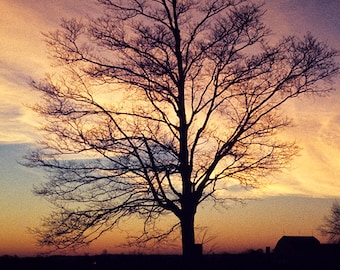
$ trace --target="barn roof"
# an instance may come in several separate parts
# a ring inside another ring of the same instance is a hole
[[[313,248],[320,246],[320,243],[318,239],[317,239],[313,236],[283,236],[277,243],[275,250],[277,251],[281,249],[285,249],[288,247],[292,248],[296,250],[310,249]]]

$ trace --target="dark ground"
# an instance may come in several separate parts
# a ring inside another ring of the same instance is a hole
[[[202,269],[207,270],[241,270],[249,269],[253,270],[257,269],[268,270],[283,270],[287,269],[292,270],[297,269],[301,270],[310,269],[331,270],[329,269],[340,270],[339,258],[334,258],[330,260],[326,258],[321,259],[305,258],[302,260],[280,260],[276,258],[272,254],[268,255],[263,253],[247,253],[243,254],[205,255],[196,259],[194,264],[185,265],[181,256],[175,255],[108,255],[86,256],[61,256],[39,257],[32,257],[22,258],[7,256],[0,257],[0,270],[66,270],[70,269],[75,270],[118,270],[122,269],[126,270],[131,269],[138,270],[142,270],[146,269],[151,270],[155,269],[160,270],[172,270],[189,269],[198,270]]]

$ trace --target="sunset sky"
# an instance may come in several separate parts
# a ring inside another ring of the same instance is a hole
[[[211,243],[215,252],[234,252],[269,247],[274,248],[281,235],[314,235],[322,242],[326,241],[317,230],[334,201],[340,197],[340,77],[333,82],[336,90],[327,97],[321,98],[308,97],[297,100],[285,107],[287,115],[293,118],[295,126],[285,131],[284,136],[296,141],[302,149],[299,156],[294,159],[289,170],[271,177],[271,184],[247,195],[254,199],[244,204],[231,204],[229,210],[213,211],[208,205],[198,213],[197,226],[208,226],[208,235],[214,238]],[[53,71],[41,33],[56,29],[60,22],[61,17],[79,16],[95,12],[96,8],[91,0],[0,0],[0,21],[0,202],[0,255],[35,256],[41,252],[27,228],[38,226],[41,217],[51,211],[51,205],[32,194],[32,187],[45,180],[41,172],[23,167],[18,164],[28,147],[33,146],[39,134],[35,128],[41,119],[25,106],[39,101],[28,85],[31,77],[38,81],[47,73]],[[340,0],[267,0],[265,21],[273,31],[273,38],[290,34],[301,36],[308,31],[334,48],[340,49]],[[121,232],[114,232],[80,253],[101,253],[105,248],[109,253],[135,252],[135,250],[118,248],[117,244],[122,243]]]

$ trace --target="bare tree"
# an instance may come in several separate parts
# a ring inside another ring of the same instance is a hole
[[[138,241],[159,241],[180,228],[184,257],[191,257],[195,249],[195,216],[198,205],[209,200],[222,204],[227,198],[223,192],[236,180],[241,186],[260,187],[263,177],[283,168],[297,152],[296,144],[279,140],[275,134],[292,123],[278,110],[284,103],[305,93],[322,95],[332,89],[327,84],[339,69],[335,61],[337,53],[308,34],[302,39],[288,36],[273,44],[267,41],[270,31],[261,21],[264,12],[262,6],[243,0],[186,1],[166,0],[97,0],[105,9],[104,15],[86,20],[64,19],[59,30],[46,34],[47,43],[53,56],[65,71],[59,75],[51,76],[32,86],[42,94],[44,102],[33,109],[46,119],[42,128],[46,136],[40,143],[41,148],[28,154],[29,166],[43,167],[49,174],[49,182],[35,190],[37,194],[45,197],[57,206],[57,210],[44,220],[43,229],[37,231],[40,243],[60,248],[75,247],[91,242],[105,232],[112,229],[124,218],[133,215],[144,220],[144,230]],[[171,228],[161,232],[156,226],[159,218],[168,213],[178,220]]]
[[[340,205],[338,201],[334,202],[331,208],[330,214],[325,217],[325,222],[319,229],[322,234],[326,236],[328,236],[330,242],[340,244]]]

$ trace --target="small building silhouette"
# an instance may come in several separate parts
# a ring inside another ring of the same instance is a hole
[[[274,262],[281,266],[284,265],[284,267],[291,267],[291,269],[303,269],[307,267],[310,269],[334,269],[332,265],[339,265],[340,259],[340,244],[321,244],[320,241],[313,236],[282,236],[277,243],[273,254]]]
[[[278,241],[274,251],[277,258],[284,259],[301,259],[317,255],[319,254],[321,244],[320,244],[319,240],[312,236],[284,236]]]

